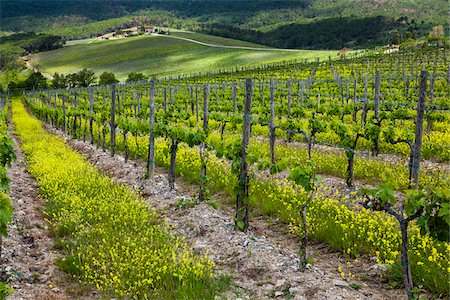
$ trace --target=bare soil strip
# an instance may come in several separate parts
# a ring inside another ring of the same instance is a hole
[[[69,299],[61,286],[66,277],[56,266],[55,260],[62,255],[54,247],[54,241],[50,234],[49,225],[45,220],[42,212],[45,200],[38,197],[38,187],[35,181],[25,169],[25,159],[17,142],[17,138],[13,137],[16,142],[14,148],[17,158],[8,172],[11,179],[11,199],[14,209],[13,223],[8,227],[9,237],[5,238],[3,243],[2,264],[2,280],[10,281],[9,285],[14,289],[14,294],[7,299]]]
[[[55,249],[55,243],[50,224],[46,221],[43,213],[46,200],[38,196],[38,187],[36,182],[26,170],[26,160],[20,148],[20,144],[16,136],[12,136],[15,142],[14,149],[17,159],[8,170],[8,175],[11,179],[11,189],[10,196],[14,209],[13,222],[8,227],[9,236],[3,240],[0,273],[2,281],[8,281],[8,285],[14,289],[14,293],[6,298],[12,300],[23,300],[82,299],[98,299],[98,294],[89,287],[83,286],[58,268],[56,260],[64,255],[62,251]]]

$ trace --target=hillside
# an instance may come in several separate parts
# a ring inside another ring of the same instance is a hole
[[[32,65],[43,72],[52,74],[56,72],[65,74],[74,72],[84,68],[94,69],[97,75],[105,71],[113,71],[120,80],[124,80],[129,72],[142,72],[147,75],[158,76],[204,72],[225,68],[296,59],[314,59],[318,57],[324,59],[336,55],[336,51],[272,51],[265,49],[257,50],[220,48],[216,46],[224,47],[231,46],[236,47],[261,46],[233,40],[193,33],[175,33],[173,37],[190,37],[206,43],[214,43],[216,47],[202,45],[177,38],[162,36],[144,36],[108,41],[84,41],[56,50],[35,54],[30,57]]]
[[[110,2],[95,0],[64,1],[46,0],[40,1],[21,0],[17,1],[2,1],[0,30],[5,32],[32,31],[50,33],[63,36],[69,39],[77,39],[93,36],[119,28],[129,27],[143,22],[177,28],[204,32],[281,48],[336,49],[344,47],[365,47],[387,44],[393,32],[398,31],[404,37],[419,37],[427,34],[434,25],[447,23],[448,4],[446,0],[393,0],[389,1],[375,0],[313,0],[291,1],[193,1],[186,2],[176,1],[127,1],[121,0]],[[346,34],[351,30],[351,35]]]

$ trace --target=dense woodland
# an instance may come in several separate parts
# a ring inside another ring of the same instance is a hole
[[[187,3],[180,1],[63,1],[23,1],[2,1],[1,17],[3,22],[0,27],[1,31],[8,32],[33,31],[50,33],[62,36],[67,39],[76,39],[94,36],[114,30],[143,23],[148,23],[210,33],[226,37],[232,37],[275,47],[322,49],[339,49],[343,47],[365,47],[386,44],[393,30],[397,30],[404,39],[413,32],[418,36],[426,34],[434,25],[446,23],[446,1],[441,0],[427,1],[388,1],[357,1],[352,0],[330,1],[325,0],[283,1],[192,1]]]

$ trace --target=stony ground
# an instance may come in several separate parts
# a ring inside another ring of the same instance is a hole
[[[206,253],[217,265],[218,273],[230,274],[234,277],[233,286],[226,296],[227,299],[394,299],[404,299],[402,290],[392,289],[380,279],[384,274],[383,267],[368,259],[357,262],[330,249],[324,244],[312,244],[309,249],[309,256],[313,257],[315,263],[303,272],[298,271],[297,238],[289,234],[287,226],[277,221],[261,217],[251,221],[250,230],[246,233],[234,231],[233,208],[223,203],[218,210],[205,203],[193,206],[189,205],[199,189],[177,177],[176,191],[169,191],[164,169],[156,168],[156,174],[150,181],[143,178],[145,164],[141,161],[130,161],[126,163],[121,156],[110,157],[109,153],[81,141],[66,140],[75,149],[82,154],[94,165],[118,182],[123,183],[137,190],[148,199],[149,204],[159,209],[176,232],[186,237],[194,250],[201,253]],[[342,278],[338,270],[340,265],[346,276]],[[61,135],[61,133],[48,128],[52,132]],[[354,289],[351,285],[359,288]]]
[[[25,160],[16,141],[14,150],[17,157],[16,161],[8,171],[11,181],[11,199],[14,209],[13,223],[8,228],[9,236],[3,240],[1,275],[3,280],[8,280],[15,293],[7,299],[67,299],[66,295],[59,285],[65,277],[57,267],[54,260],[61,256],[53,247],[54,241],[50,235],[49,226],[42,213],[44,202],[38,195],[38,189],[34,180],[25,170]]]
[[[7,281],[9,286],[14,289],[14,293],[6,298],[12,300],[41,300],[64,299],[94,299],[98,298],[97,294],[88,287],[80,285],[58,268],[56,260],[63,255],[60,250],[55,249],[55,241],[52,235],[51,229],[43,214],[45,202],[38,194],[38,187],[35,181],[26,170],[26,162],[17,137],[13,136],[15,143],[14,149],[17,159],[8,170],[8,175],[11,180],[11,187],[10,196],[14,210],[13,221],[8,227],[9,236],[3,240],[0,273],[1,281]]]

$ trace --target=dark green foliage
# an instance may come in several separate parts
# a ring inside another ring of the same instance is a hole
[[[136,82],[148,79],[148,77],[141,73],[137,72],[133,72],[128,74],[128,79],[127,77],[126,82]]]
[[[68,78],[63,74],[55,73],[53,76],[52,83],[52,87],[56,89],[65,88],[68,86]]]
[[[45,34],[37,34],[33,32],[26,33],[13,34],[2,38],[0,44],[7,44],[19,47],[28,52],[32,53],[57,49],[62,47],[65,43],[64,39],[60,36]]]
[[[12,161],[16,159],[16,156],[13,149],[13,141],[8,134],[7,129],[7,111],[3,109],[0,113],[0,256],[1,254],[1,238],[8,236],[7,225],[12,219],[13,211],[11,201],[5,193],[9,191],[9,182],[10,180],[6,173],[6,168],[11,166]]]
[[[379,16],[381,17],[359,18],[331,18],[314,21],[304,24],[298,24],[294,23],[282,26],[267,32],[262,32],[250,29],[244,29],[234,26],[219,24],[206,24],[201,27],[201,30],[206,33],[253,42],[261,43],[275,47],[284,48],[325,49],[338,49],[346,47],[351,48],[373,46],[385,42],[388,35],[388,31],[400,26],[392,20]]]
[[[32,90],[39,89],[45,89],[48,87],[46,79],[40,72],[35,72],[37,73],[32,73],[25,81],[23,85],[23,88],[30,89],[34,89]]]
[[[95,72],[89,69],[85,68],[82,70],[70,77],[70,82],[71,80],[72,85],[78,85],[76,86],[86,87],[93,84],[96,80]]]
[[[407,194],[407,201],[405,204],[405,210],[409,216],[419,210],[423,210],[423,212],[417,221],[417,223],[421,230],[421,234],[424,235],[428,232],[432,237],[442,241],[449,242],[450,238],[449,234],[450,220],[450,189],[446,187],[437,187],[430,191],[409,191]]]
[[[6,237],[8,236],[7,225],[12,219],[13,210],[12,206],[11,201],[7,195],[3,192],[0,192],[0,238],[2,237]]]
[[[313,191],[317,188],[317,184],[322,182],[321,181],[320,177],[316,175],[315,166],[312,160],[309,160],[304,166],[298,167],[293,168],[290,173],[289,178],[291,180],[297,184],[305,189],[305,191],[309,192]]]
[[[26,0],[12,1],[2,1],[1,16],[2,20],[1,29],[7,31],[26,31],[49,32],[71,39],[91,37],[137,25],[148,24],[206,32],[226,37],[231,37],[277,47],[304,47],[314,49],[352,47],[358,42],[358,47],[386,44],[426,35],[434,25],[445,24],[447,20],[447,4],[445,0],[425,1],[414,0],[410,1],[330,0],[266,1],[216,1],[212,0],[198,1],[130,1],[122,0],[110,2],[100,0],[60,1],[54,0],[38,1]],[[391,30],[398,30],[396,35],[392,35]]]
[[[99,85],[107,85],[114,84],[119,82],[116,78],[113,72],[104,72],[102,73],[99,78]]]

